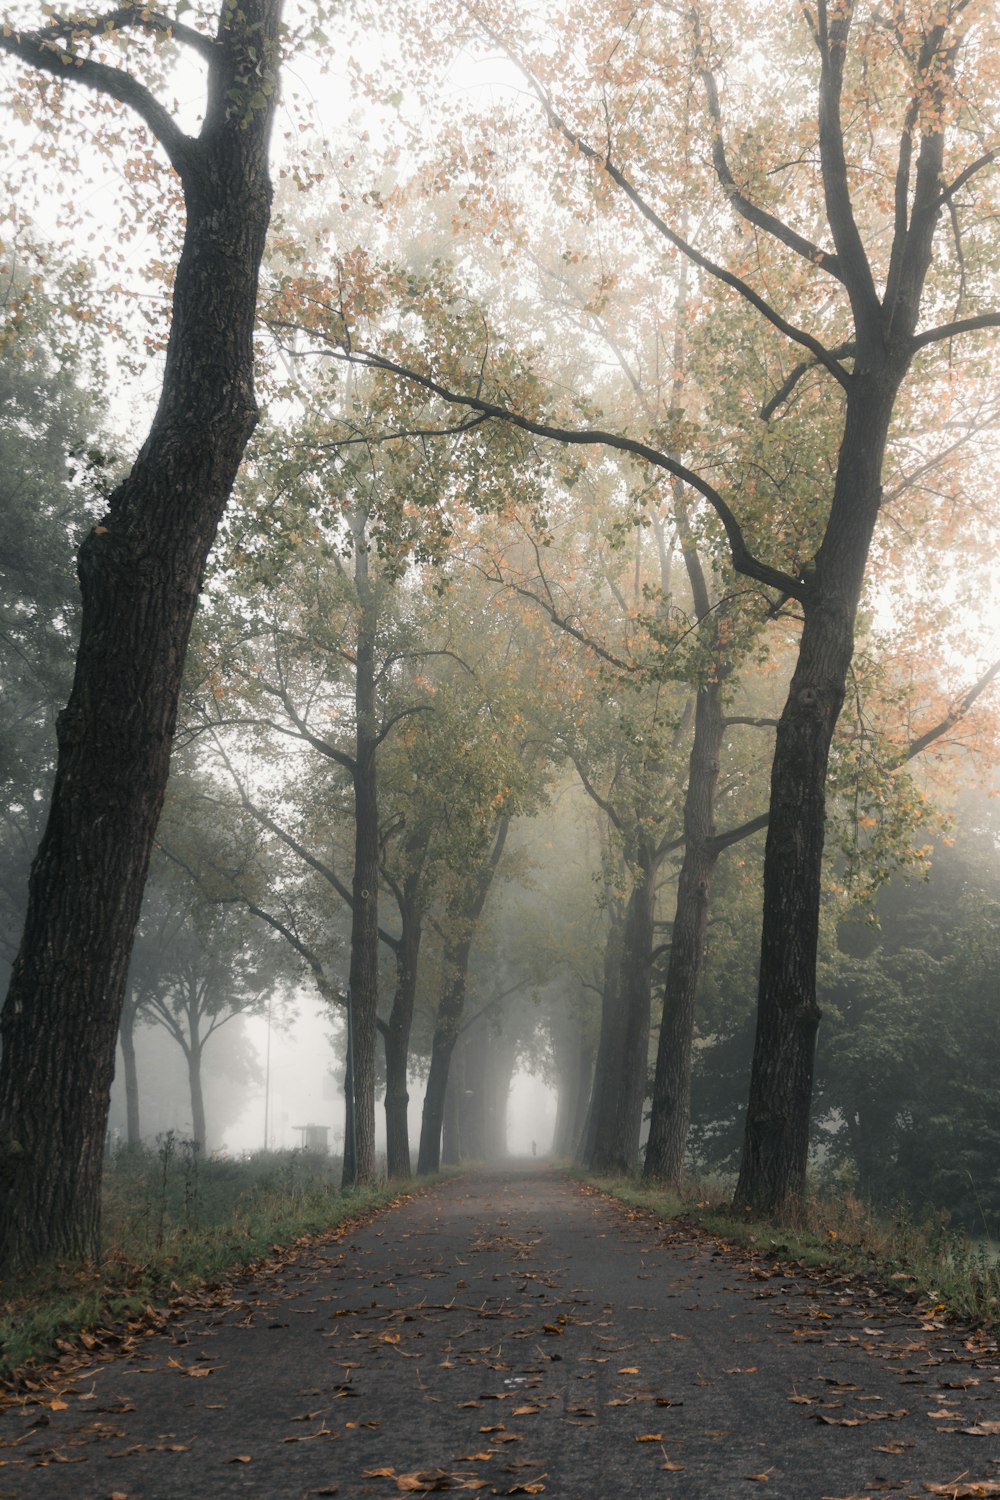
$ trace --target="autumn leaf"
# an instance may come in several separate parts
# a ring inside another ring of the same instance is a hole
[[[644,1434],[634,1435],[633,1440],[638,1443],[659,1442],[663,1442],[663,1435],[659,1433]]]
[[[969,1481],[960,1479],[949,1483],[941,1484],[926,1482],[923,1487],[926,1492],[947,1497],[951,1500],[980,1500],[980,1497],[993,1497],[1000,1496],[1000,1480],[988,1480]]]

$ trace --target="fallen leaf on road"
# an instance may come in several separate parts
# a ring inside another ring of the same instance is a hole
[[[642,1434],[634,1435],[634,1441],[638,1443],[659,1442],[663,1442],[663,1435],[659,1433],[651,1433],[649,1434]]]
[[[237,1455],[226,1460],[227,1463],[240,1464],[248,1464],[252,1462],[251,1456],[247,1455]]]
[[[769,1478],[768,1473],[764,1472],[762,1473],[745,1475],[744,1477],[747,1481],[756,1482],[767,1482]]]
[[[971,1481],[960,1479],[946,1484],[925,1483],[923,1489],[929,1493],[949,1497],[949,1500],[979,1500],[979,1497],[989,1497],[1000,1496],[1000,1480],[987,1480]]]
[[[639,1367],[625,1367],[618,1369],[617,1373],[627,1375],[635,1375],[639,1374]]]
[[[416,1472],[396,1475],[396,1485],[399,1492],[420,1493],[435,1492],[453,1488],[453,1477],[448,1471],[436,1470],[437,1471]]]
[[[995,1435],[1000,1434],[1000,1421],[989,1420],[981,1422],[969,1427],[960,1428],[956,1430],[966,1435]]]

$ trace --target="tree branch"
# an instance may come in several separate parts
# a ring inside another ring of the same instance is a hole
[[[609,154],[603,155],[568,124],[555,107],[549,95],[527,65],[498,35],[480,21],[482,28],[520,70],[541,105],[551,127],[584,158],[592,162],[611,179],[630,201],[638,212],[656,231],[695,265],[736,292],[786,337],[808,349],[846,389],[849,378],[818,339],[791,324],[744,280],[704,255],[667,224],[623,171],[615,165]]]
[[[705,92],[709,115],[713,125],[712,158],[716,175],[728,200],[737,213],[750,224],[762,230],[811,264],[815,265],[843,283],[843,278],[838,257],[823,250],[778,218],[749,199],[738,185],[730,169],[724,138],[722,114],[716,81],[701,47],[700,18],[694,9],[691,16],[694,24],[698,68]]]
[[[802,600],[804,593],[802,581],[757,559],[750,553],[735,515],[720,493],[696,472],[649,445],[623,435],[602,430],[565,428],[537,421],[481,398],[452,391],[430,376],[378,354],[351,349],[319,334],[326,347],[310,352],[368,368],[386,371],[411,381],[448,403],[467,407],[541,437],[569,445],[603,446],[632,455],[679,478],[707,500],[725,529],[734,570],[791,597]],[[292,323],[274,323],[275,327],[296,328]],[[302,358],[303,351],[289,351]]]
[[[1000,659],[991,665],[967,691],[941,721],[914,739],[900,756],[897,763],[902,764],[917,756],[931,744],[945,734],[966,715],[977,700],[1000,674]]]
[[[108,32],[134,27],[173,39],[191,48],[210,64],[216,63],[221,50],[215,39],[179,21],[167,14],[139,5],[126,5],[98,16],[84,17],[52,16],[50,20],[51,31],[72,38],[79,36],[97,37]]]
[[[911,345],[914,352],[937,342],[942,342],[967,332],[972,332],[984,329],[1000,328],[1000,312],[988,312],[960,319],[914,335]]]
[[[706,841],[711,851],[718,853],[750,836],[768,826],[770,813],[762,813],[756,817],[724,833],[718,834]]]
[[[75,56],[53,39],[51,32],[11,32],[0,32],[0,50],[65,82],[82,84],[123,104],[138,115],[164,149],[172,167],[184,181],[195,163],[198,143],[179,129],[173,118],[149,90],[128,72],[94,60]]]

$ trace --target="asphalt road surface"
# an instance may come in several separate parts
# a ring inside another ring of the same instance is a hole
[[[543,1169],[516,1168],[442,1183],[232,1289],[213,1306],[174,1311],[168,1331],[138,1342],[125,1357],[64,1373],[0,1415],[0,1500],[165,1500],[225,1497],[387,1496],[455,1491],[551,1497],[806,1500],[863,1496],[1000,1495],[1000,1357],[994,1342],[836,1275],[811,1276],[640,1215]]]

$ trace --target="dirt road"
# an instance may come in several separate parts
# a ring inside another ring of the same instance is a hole
[[[566,1497],[754,1497],[791,1500],[870,1496],[1000,1495],[1000,1363],[994,1343],[883,1301],[840,1278],[814,1279],[695,1240],[542,1170],[513,1170],[458,1179],[421,1194],[232,1292],[216,1309],[191,1311],[124,1359],[76,1372],[0,1418],[0,1500],[164,1500],[225,1497],[385,1496],[453,1490]]]

